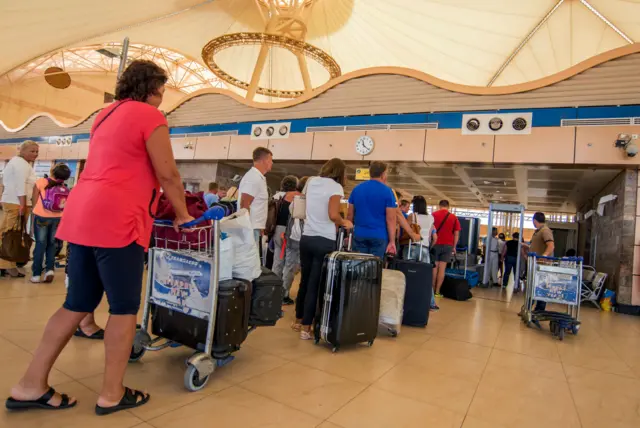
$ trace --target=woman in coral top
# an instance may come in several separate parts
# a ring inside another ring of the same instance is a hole
[[[175,209],[177,225],[194,220],[188,215],[182,182],[173,156],[166,117],[157,109],[161,104],[167,77],[165,71],[151,61],[133,61],[117,82],[115,102],[98,114],[92,127],[89,153],[84,172],[68,198],[56,238],[69,242],[69,286],[64,304],[49,320],[41,342],[25,375],[13,389],[5,405],[10,409],[44,408],[57,409],[76,406],[76,399],[56,392],[48,383],[48,375],[57,358],[85,316],[92,313],[106,293],[111,315],[105,333],[105,366],[103,382],[95,410],[99,416],[143,405],[149,400],[149,394],[122,386],[136,328],[136,315],[140,306],[145,253],[149,243],[153,221],[151,214],[155,209],[160,185]]]

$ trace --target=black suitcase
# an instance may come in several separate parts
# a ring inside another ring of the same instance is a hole
[[[275,274],[267,268],[262,267],[262,273],[260,277],[253,281],[253,289],[251,299],[251,307],[249,321],[249,325],[254,326],[275,326],[278,320],[283,317],[282,307],[282,303],[284,296],[284,290],[282,280]]]
[[[394,269],[401,271],[405,274],[406,282],[403,317],[402,324],[417,327],[424,327],[428,324],[433,288],[433,266],[432,264],[409,260],[394,260]]]
[[[219,287],[215,330],[214,334],[213,357],[218,358],[223,358],[240,349],[241,345],[247,337],[251,294],[251,283],[234,279],[220,282]],[[196,350],[203,351],[205,346],[208,321],[167,308],[152,304],[152,333],[156,335],[173,341]]]
[[[322,271],[320,286],[318,310],[315,325],[315,340],[317,344],[321,340],[333,345],[333,352],[337,351],[341,346],[366,342],[371,346],[377,336],[378,328],[382,280],[383,261],[372,255],[336,251],[326,256]]]
[[[445,275],[444,281],[441,288],[440,292],[444,297],[459,301],[465,301],[471,298],[472,296],[467,280],[461,277],[454,277]]]

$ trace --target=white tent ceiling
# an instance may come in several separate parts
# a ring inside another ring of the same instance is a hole
[[[552,75],[593,56],[640,40],[640,0],[316,0],[308,22],[307,42],[322,49],[335,59],[344,73],[375,66],[397,66],[418,70],[450,82],[476,86],[498,86],[522,83]],[[208,41],[223,34],[248,31],[263,32],[264,25],[255,0],[112,0],[105,2],[74,0],[47,1],[43,0],[0,0],[0,75],[58,48],[121,41],[126,35],[135,43],[159,46],[201,61],[201,49]],[[300,89],[302,85],[296,58],[287,51],[274,49],[260,80],[262,86],[280,89]],[[226,72],[245,81],[249,79],[257,57],[257,47],[239,46],[222,52],[217,59]],[[328,74],[320,65],[309,64],[314,87],[326,82]]]

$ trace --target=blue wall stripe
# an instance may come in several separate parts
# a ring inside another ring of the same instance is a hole
[[[202,133],[238,130],[239,135],[250,135],[252,124],[291,122],[291,132],[296,133],[306,132],[306,127],[329,126],[344,126],[378,124],[437,123],[440,129],[460,129],[462,125],[462,118],[464,114],[475,114],[525,112],[531,112],[533,116],[532,127],[558,127],[563,119],[612,118],[640,117],[640,104],[630,106],[611,106],[597,107],[522,109],[513,109],[455,112],[418,113],[331,117],[251,122],[223,124],[214,124],[172,128],[169,133],[173,134]],[[1,144],[18,143],[23,141],[27,138],[13,138],[0,140]],[[89,134],[73,134],[73,142],[89,138]],[[39,138],[30,138],[36,141],[46,141],[49,137]],[[71,135],[65,133],[63,128],[60,135]]]

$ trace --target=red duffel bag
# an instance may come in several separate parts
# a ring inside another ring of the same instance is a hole
[[[164,225],[154,225],[153,236],[153,245],[160,248],[205,251],[208,245],[211,241],[211,229],[203,230],[202,228],[210,225],[211,221],[204,221],[198,224],[196,230],[176,232],[172,226]],[[201,217],[207,210],[206,203],[201,195],[186,191],[185,198],[189,215],[196,219]],[[173,207],[165,195],[161,194],[156,211],[155,219],[160,220],[174,220],[176,216],[175,211]]]

